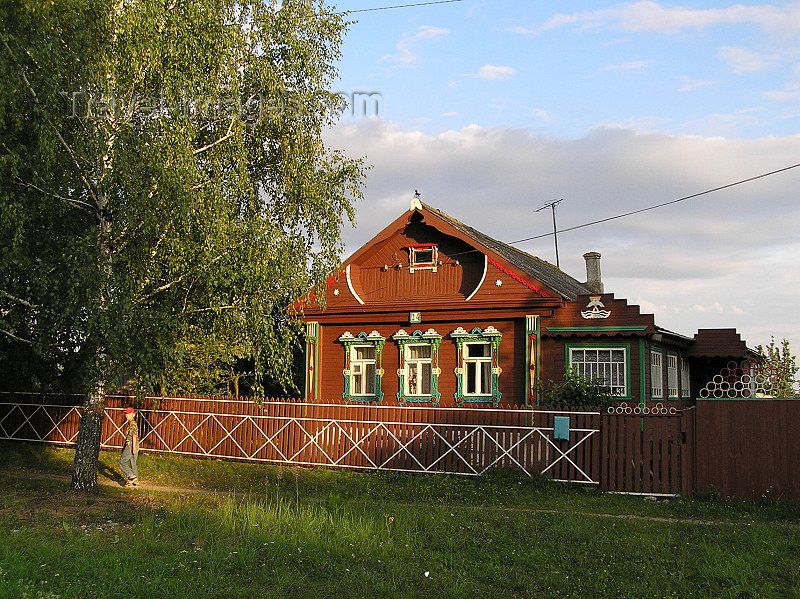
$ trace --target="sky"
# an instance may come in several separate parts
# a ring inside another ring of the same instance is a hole
[[[555,264],[552,208],[539,209],[556,200],[559,266],[578,280],[586,280],[584,252],[600,251],[604,290],[655,315],[657,325],[690,337],[700,328],[735,327],[750,347],[787,338],[795,355],[800,351],[800,168],[788,168],[800,164],[800,2],[593,2],[530,0],[460,0],[385,10],[370,9],[417,3],[425,0],[342,0],[335,5],[354,21],[344,39],[335,90],[351,100],[350,108],[325,134],[326,143],[371,166],[365,180],[363,200],[356,202],[357,226],[343,230],[348,256],[406,210],[416,189],[423,201],[493,237]]]

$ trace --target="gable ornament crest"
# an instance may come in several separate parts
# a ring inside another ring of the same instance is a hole
[[[604,310],[605,307],[601,300],[601,296],[597,295],[592,295],[589,302],[586,307],[588,309],[580,312],[583,319],[607,319],[611,314],[611,310]]]

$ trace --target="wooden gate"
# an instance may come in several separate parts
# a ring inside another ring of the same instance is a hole
[[[690,493],[694,488],[694,408],[682,410],[658,404],[647,408],[621,406],[603,415],[601,427],[601,439],[602,467],[599,474],[601,487],[611,491],[652,495],[665,494]]]

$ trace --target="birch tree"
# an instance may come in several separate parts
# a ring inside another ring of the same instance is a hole
[[[775,397],[784,398],[794,398],[799,396],[797,385],[797,374],[800,369],[797,365],[796,356],[792,354],[788,340],[784,338],[779,345],[772,336],[769,345],[765,347],[760,345],[755,349],[763,357],[759,369],[765,376],[771,387],[770,391]]]
[[[95,492],[104,396],[120,371],[132,372],[142,384],[152,383],[190,357],[207,356],[211,359],[257,358],[257,374],[287,379],[298,329],[284,314],[287,303],[315,284],[337,264],[342,247],[340,228],[353,218],[352,202],[360,197],[364,165],[324,146],[320,132],[340,111],[340,98],[330,91],[346,23],[319,0],[248,1],[214,0],[6,0],[0,7],[0,338],[75,369],[85,397],[72,478],[73,491]]]

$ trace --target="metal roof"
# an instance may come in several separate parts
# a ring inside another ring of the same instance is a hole
[[[467,225],[447,214],[427,204],[421,202],[423,209],[432,213],[460,232],[498,255],[527,275],[558,293],[567,300],[573,300],[580,295],[592,294],[591,290],[583,283],[565,273],[559,268],[543,260],[495,239]]]

